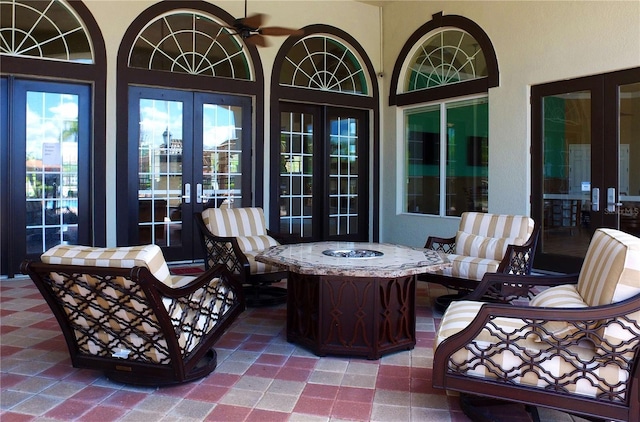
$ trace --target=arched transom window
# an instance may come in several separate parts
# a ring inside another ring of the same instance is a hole
[[[87,32],[82,23],[71,8],[64,2],[55,0],[43,1],[30,1],[0,0],[0,54],[5,55],[57,60],[82,63],[94,63],[94,56]]]
[[[361,63],[352,50],[341,42],[327,36],[315,35],[300,40],[289,50],[283,63],[280,75],[280,85],[346,93],[369,95],[367,79]]]
[[[430,36],[419,46],[410,60],[404,83],[404,92],[408,92],[453,84],[464,81],[487,77],[488,73],[487,65],[484,54],[477,41],[465,31],[458,29],[444,29]]]
[[[247,80],[253,80],[252,72],[246,52],[239,37],[223,23],[219,23],[211,17],[197,12],[177,12],[173,11],[152,21],[141,31],[132,47],[128,63],[129,67],[191,74],[196,75],[219,77]]]

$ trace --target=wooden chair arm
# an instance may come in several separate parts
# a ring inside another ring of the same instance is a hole
[[[433,386],[445,388],[444,376],[447,371],[456,372],[449,364],[452,355],[461,350],[472,350],[471,344],[481,331],[485,334],[489,333],[499,339],[498,343],[507,345],[515,341],[516,335],[506,333],[500,329],[497,318],[507,318],[521,321],[523,325],[516,338],[523,339],[533,335],[537,337],[541,333],[546,333],[545,324],[551,321],[564,321],[576,327],[576,334],[557,337],[550,334],[545,338],[540,337],[540,342],[549,353],[559,356],[567,356],[568,361],[578,355],[570,349],[577,344],[585,333],[602,338],[597,329],[584,328],[592,322],[602,322],[598,327],[613,325],[638,333],[640,329],[638,322],[633,320],[633,313],[640,311],[640,294],[626,300],[607,305],[583,308],[546,308],[487,303],[482,306],[474,319],[466,328],[442,341],[434,351],[433,376]],[[613,351],[605,345],[595,345],[596,349],[604,358],[596,363],[605,362],[609,359],[619,359],[626,362],[631,371],[638,371],[638,365],[633,365],[634,356],[640,356],[640,341],[629,346],[634,353],[630,353],[629,349],[621,351]],[[523,352],[522,359],[529,359],[533,362],[539,358],[537,354],[529,355]],[[481,359],[494,359],[489,352]],[[540,363],[532,363],[537,367]]]
[[[468,295],[464,297],[464,300],[485,300],[489,298],[499,299],[500,302],[507,302],[519,297],[529,297],[532,288],[539,286],[544,286],[548,287],[567,284],[577,284],[578,280],[578,273],[565,275],[520,275],[500,273],[485,273],[482,279],[475,289]]]
[[[436,250],[448,254],[454,253],[456,244],[456,237],[445,238],[433,236],[429,236],[425,244],[424,248]]]

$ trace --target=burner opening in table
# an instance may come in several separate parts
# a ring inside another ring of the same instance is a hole
[[[370,258],[379,257],[384,255],[384,253],[376,250],[364,249],[329,249],[322,252],[325,255],[333,257],[350,258]]]

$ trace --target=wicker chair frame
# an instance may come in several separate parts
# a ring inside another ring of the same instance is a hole
[[[102,370],[108,378],[118,382],[148,386],[158,386],[184,383],[206,376],[214,370],[218,363],[213,345],[229,326],[245,308],[242,288],[238,280],[222,266],[213,267],[182,287],[172,288],[157,280],[146,267],[122,268],[53,264],[25,261],[21,265],[22,272],[30,276],[54,314],[62,330],[74,367]],[[179,338],[189,347],[180,346]],[[89,353],[89,348],[97,349]]]
[[[470,325],[460,332],[441,342],[434,352],[433,375],[433,387],[526,404],[547,407],[586,417],[638,422],[640,417],[640,322],[630,316],[640,310],[640,294],[629,299],[609,305],[575,309],[539,308],[506,304],[485,304]],[[550,286],[562,284],[577,283],[578,275],[558,276],[518,276],[487,273],[478,287],[467,299],[481,300],[490,290],[498,292],[507,292],[513,297],[520,296],[533,286]],[[576,353],[575,346],[582,340],[585,332],[603,341],[600,329],[615,325],[620,329],[632,332],[634,337],[623,345],[612,345],[605,342],[595,346],[598,358],[584,359]],[[516,341],[541,332],[549,321],[563,321],[577,328],[576,334],[561,338],[553,336],[541,340],[541,353],[534,354],[518,347]],[[542,387],[526,385],[517,381],[514,374],[501,371],[497,351],[508,349],[524,361],[519,367],[522,372],[532,372],[545,379],[546,384]],[[502,317],[522,320],[523,328],[516,337],[503,331],[491,321]],[[543,367],[551,357],[572,364],[573,370],[554,376]],[[570,388],[578,380],[589,380],[597,386],[597,394],[593,397],[570,392]],[[611,382],[599,374],[599,370],[614,363],[626,374],[626,380]],[[489,347],[477,348],[472,345],[474,339],[481,331],[499,339]],[[468,374],[467,369],[485,367],[489,376],[483,377]],[[462,350],[469,355],[462,363],[451,356]]]

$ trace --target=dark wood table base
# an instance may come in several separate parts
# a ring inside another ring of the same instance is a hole
[[[416,275],[393,278],[362,277],[321,275],[308,275],[291,272],[287,284],[288,293],[287,304],[287,340],[306,347],[319,356],[330,354],[337,355],[360,356],[370,359],[377,359],[386,354],[397,351],[413,349],[415,345],[415,297]]]

